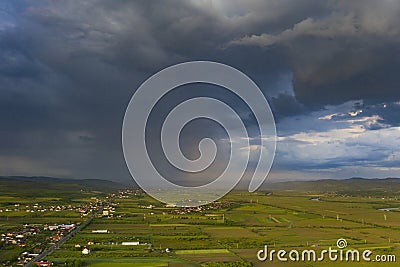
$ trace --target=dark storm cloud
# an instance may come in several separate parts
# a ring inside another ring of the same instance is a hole
[[[297,99],[308,105],[336,104],[355,99],[365,99],[378,102],[400,97],[400,91],[398,90],[400,65],[400,29],[396,26],[400,21],[399,15],[400,5],[399,1],[366,1],[362,2],[346,1],[327,1],[327,6],[332,11],[327,14],[316,13],[305,17],[280,32],[264,32],[260,34],[247,35],[230,43],[232,45],[254,46],[272,50],[277,49],[281,50],[294,75],[293,84]]]
[[[9,1],[2,3],[0,76],[1,82],[1,149],[3,174],[33,174],[42,175],[58,173],[62,175],[112,178],[116,176],[128,176],[123,161],[120,145],[120,129],[124,110],[133,91],[148,77],[163,67],[187,60],[208,59],[234,64],[259,77],[259,83],[269,74],[268,80],[274,80],[269,70],[281,71],[263,61],[278,62],[276,54],[266,55],[262,60],[253,49],[222,49],[225,43],[250,31],[259,32],[255,28],[261,28],[266,20],[271,22],[271,29],[275,28],[276,11],[268,10],[263,18],[256,14],[260,4],[254,2],[238,15],[233,8],[228,16],[224,14],[224,7],[216,7],[211,4],[181,1],[160,2],[148,1],[97,1],[73,2],[49,1],[21,2]],[[295,14],[295,7],[286,8],[284,4],[273,4],[285,14]],[[55,172],[48,172],[52,165]]]
[[[292,116],[300,114],[304,114],[311,110],[301,103],[299,103],[295,97],[296,96],[285,94],[279,94],[279,95],[270,99],[271,107],[271,108],[275,115],[275,119],[278,123],[282,117]]]
[[[329,103],[341,103],[351,99],[364,99],[371,109],[369,116],[379,114],[387,125],[397,125],[400,119],[388,110],[397,111],[395,102],[400,91],[396,89],[400,67],[398,44],[398,3],[373,2],[369,8],[365,3],[307,1],[94,1],[10,1],[0,3],[0,119],[2,126],[0,133],[0,174],[56,175],[74,177],[129,178],[121,151],[121,125],[126,106],[135,89],[146,79],[163,68],[176,63],[192,60],[212,60],[232,65],[250,76],[259,86],[269,100],[278,121],[300,114],[314,116],[312,112]],[[385,109],[372,108],[378,101],[386,100],[389,106]],[[299,126],[291,131],[303,130],[305,126]],[[251,125],[252,118],[244,118]],[[238,109],[245,110],[236,102]],[[310,127],[319,127],[310,122]]]

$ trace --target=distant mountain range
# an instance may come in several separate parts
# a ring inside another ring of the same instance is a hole
[[[328,179],[312,181],[294,181],[271,183],[264,184],[261,190],[266,191],[287,191],[289,190],[307,192],[334,192],[352,195],[356,194],[358,195],[363,194],[385,195],[389,193],[392,194],[400,194],[400,179],[398,178],[370,179],[354,177],[349,179],[339,180]]]
[[[52,193],[67,194],[71,192],[77,192],[81,190],[90,191],[111,192],[129,187],[127,185],[107,180],[97,179],[72,179],[48,177],[5,176],[0,176],[0,190],[1,194],[17,194],[26,195],[35,194],[46,195],[46,193]],[[289,191],[308,192],[323,193],[332,192],[353,195],[368,195],[370,194],[377,195],[400,194],[400,178],[371,179],[359,178],[351,178],[349,179],[339,180],[327,179],[311,181],[291,181],[271,183],[264,184],[259,190],[262,191]],[[131,188],[137,187],[132,182]]]

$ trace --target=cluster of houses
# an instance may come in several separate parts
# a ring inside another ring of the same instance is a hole
[[[58,242],[62,237],[66,235],[76,227],[76,225],[74,224],[67,224],[53,225],[49,225],[45,224],[43,229],[46,230],[54,232],[51,234],[53,235],[49,235],[48,238],[50,240],[50,244],[52,244]]]
[[[126,189],[128,190],[119,191],[118,193],[110,194],[110,195],[105,198],[107,199],[111,199],[109,198],[118,199],[128,198],[132,195],[136,195],[141,194],[143,193],[139,190],[134,190]],[[116,208],[119,204],[119,203],[112,202],[105,205],[104,205],[102,213],[99,215],[106,218],[113,218]],[[120,218],[124,216],[120,214],[115,217]]]
[[[222,209],[230,207],[232,203],[228,202],[214,202],[208,205],[196,207],[182,207],[178,209],[173,209],[169,212],[172,214],[184,215],[190,213],[206,213],[207,211],[216,210]],[[167,205],[165,206],[169,208],[174,207],[170,205]]]
[[[15,265],[19,266],[23,266],[27,264],[27,263],[31,261],[35,258],[40,255],[41,249],[38,249],[33,252],[25,252],[21,253],[21,254],[18,258],[18,263]]]
[[[104,207],[103,212],[102,210],[102,215],[103,217],[107,217],[112,218],[114,214],[115,210],[115,207],[111,205]]]
[[[39,231],[40,233],[40,229],[38,226],[30,225],[26,225],[28,224],[24,225],[22,229],[18,231],[10,231],[6,233],[3,233],[0,235],[1,237],[0,241],[7,245],[16,245],[21,247],[25,247],[26,245],[26,239],[32,236],[36,236]]]
[[[139,189],[136,190],[126,189],[127,190],[119,191],[118,194],[112,194],[112,196],[110,197],[122,199],[124,198],[128,198],[132,195],[138,196],[143,194],[143,191]]]
[[[95,201],[86,204],[80,205],[52,205],[46,206],[38,203],[32,204],[23,204],[17,203],[11,206],[4,207],[0,209],[0,213],[22,212],[31,213],[59,212],[60,211],[74,211],[81,214],[81,216],[86,216],[95,210],[101,205],[100,200],[94,199]]]
[[[49,243],[44,241],[49,240],[51,244],[56,242],[75,228],[77,226],[74,224],[60,224],[56,225],[46,224],[38,224],[32,225],[26,224],[22,226],[21,230],[15,231],[10,231],[6,233],[2,233],[0,241],[5,245],[24,247],[26,247],[27,243],[30,238],[38,236],[39,232],[47,231],[50,233],[43,235],[46,238],[42,240],[35,240],[35,247],[30,249],[30,251],[25,251],[19,255],[17,265],[22,266],[29,262],[39,255],[42,251],[43,244]],[[51,266],[49,265],[45,265],[49,262],[42,261],[38,266]]]
[[[15,256],[15,261],[11,262],[7,262],[7,264],[17,264],[22,266],[36,257],[36,254],[40,254],[42,250],[52,244],[56,243],[69,233],[76,228],[76,224],[60,224],[54,225],[48,222],[47,224],[23,225],[12,230],[5,230],[5,232],[0,232],[0,247],[9,246],[16,246],[23,247],[27,250],[21,254]],[[25,214],[38,213],[37,215],[42,214],[64,211],[72,211],[78,213],[82,218],[93,214],[101,209],[105,203],[103,198],[92,197],[89,202],[78,204],[54,204],[54,202],[42,203],[11,203],[0,208],[0,216],[8,218],[9,217],[20,216]],[[112,217],[116,207],[112,203],[107,205],[106,209],[98,215]],[[41,261],[36,263],[37,266],[50,266],[50,263],[46,261]],[[123,197],[128,193],[124,192],[118,195]],[[0,264],[5,264],[0,258]]]

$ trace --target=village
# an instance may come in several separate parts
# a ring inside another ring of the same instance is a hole
[[[4,261],[0,257],[0,261],[3,266],[23,266],[35,260],[41,253],[54,246],[61,240],[66,237],[80,225],[86,221],[91,215],[100,213],[100,216],[110,216],[113,211],[112,207],[108,205],[108,200],[116,196],[116,194],[111,194],[103,198],[91,197],[89,202],[78,205],[66,204],[53,205],[46,203],[19,203],[4,205],[0,208],[0,215],[7,221],[17,215],[20,215],[20,221],[25,221],[25,223],[11,227],[8,231],[0,232],[0,248],[3,250],[18,251],[20,252],[15,261]],[[33,266],[50,266],[51,262],[41,260],[33,263]],[[29,223],[30,218],[38,218],[44,221],[47,216],[50,222],[38,223]],[[84,247],[82,253],[86,253]],[[58,220],[58,223],[53,222]]]
[[[16,203],[4,203],[0,207],[0,216],[2,220],[8,221],[17,219],[22,223],[14,225],[7,230],[1,229],[0,236],[0,249],[12,253],[18,253],[13,260],[5,260],[0,257],[0,264],[3,266],[50,266],[52,262],[42,259],[35,261],[41,254],[52,248],[56,249],[66,240],[69,235],[85,227],[93,217],[108,218],[113,218],[118,203],[115,203],[114,199],[123,199],[142,194],[141,190],[136,190],[126,189],[104,195],[90,197],[87,202],[76,204],[57,204],[42,202],[28,203],[24,202]],[[95,241],[90,241],[84,244],[76,244],[75,248],[81,251],[82,255],[86,255],[90,254],[90,245],[99,244]],[[146,245],[148,244],[136,242],[123,242],[120,244],[124,246],[141,245]],[[30,223],[33,217],[36,220],[45,221],[42,223]],[[94,230],[93,233],[107,233],[107,230]],[[117,215],[116,218],[120,218],[124,215]],[[109,245],[113,242],[102,242]]]
[[[17,246],[25,250],[19,255],[18,259],[17,266],[23,266],[37,257],[44,250],[58,241],[64,236],[65,236],[75,228],[77,224],[62,224],[56,225],[42,224],[36,224],[32,225],[26,224],[18,231],[12,231],[5,233],[1,233],[1,239],[2,247],[11,246]],[[38,265],[41,266],[48,266],[46,265]]]

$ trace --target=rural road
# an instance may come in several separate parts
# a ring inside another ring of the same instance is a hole
[[[86,227],[93,219],[94,218],[104,209],[104,206],[101,206],[99,210],[95,212],[92,216],[67,234],[67,235],[63,237],[53,245],[49,248],[44,251],[39,255],[30,261],[26,264],[23,266],[28,267],[33,266],[34,263],[42,260],[53,252],[58,248],[66,241],[75,234],[79,231]]]

